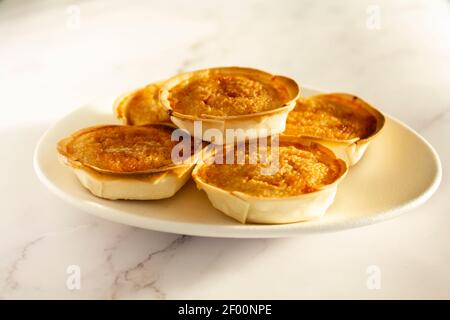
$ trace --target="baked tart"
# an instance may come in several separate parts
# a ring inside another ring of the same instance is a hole
[[[191,135],[196,134],[194,123],[202,123],[202,134],[206,129],[218,129],[224,138],[226,134],[226,129],[242,129],[246,134],[242,140],[268,136],[284,131],[287,114],[294,108],[296,100],[299,94],[299,87],[295,81],[286,77],[274,75],[255,69],[236,67],[223,67],[206,69],[177,75],[165,82],[160,91],[160,101],[169,114],[173,123],[179,127],[188,130]],[[203,135],[203,140],[212,141],[210,136]],[[218,144],[225,143],[224,141],[213,141]]]
[[[198,162],[192,174],[198,188],[203,189],[214,207],[242,223],[257,223],[272,224],[289,223],[309,220],[320,217],[334,201],[338,183],[342,180],[347,171],[347,164],[342,160],[337,158],[331,150],[317,143],[309,141],[281,141],[277,148],[269,146],[265,149],[266,155],[271,155],[268,159],[278,159],[276,169],[269,174],[263,170],[271,166],[270,161],[250,161],[252,155],[247,146],[245,156],[240,162],[219,164],[206,158]],[[256,154],[259,160],[262,151],[261,147]],[[230,150],[224,148],[222,153],[226,155]],[[233,156],[238,157],[236,149]]]
[[[338,156],[346,161],[349,165],[353,165],[359,161],[363,155],[369,143],[380,131],[383,127],[385,122],[385,118],[382,113],[361,99],[353,95],[341,93],[334,93],[332,94],[323,94],[305,98],[298,99],[295,108],[289,114],[287,118],[286,129],[282,135],[287,138],[297,138],[310,139],[318,142],[333,150]]]
[[[155,123],[170,123],[170,119],[166,111],[161,104],[159,98],[159,92],[163,82],[157,82],[121,96],[115,101],[114,108],[114,112],[117,118],[127,125],[143,125]]]
[[[175,164],[172,160],[172,151],[179,142],[171,140],[171,135],[175,127],[167,124],[153,124],[144,126],[103,125],[83,129],[58,142],[57,150],[63,163],[67,165],[72,169],[82,185],[95,195],[102,198],[113,199],[151,200],[171,197],[183,186],[190,177],[196,161],[192,140],[190,144],[190,150],[182,150]]]

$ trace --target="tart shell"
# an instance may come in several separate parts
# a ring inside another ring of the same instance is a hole
[[[224,67],[220,68],[213,68],[184,73],[176,76],[166,81],[162,87],[160,93],[160,99],[161,103],[170,116],[172,122],[181,128],[185,129],[192,135],[194,135],[194,121],[201,121],[203,131],[210,129],[218,129],[224,137],[226,134],[226,129],[239,129],[244,130],[247,134],[246,139],[251,139],[280,133],[285,130],[286,119],[288,114],[295,106],[295,100],[298,98],[300,91],[298,84],[292,79],[282,76],[276,76],[256,69],[236,67]],[[169,100],[170,90],[182,82],[210,74],[211,73],[217,73],[223,75],[239,75],[250,76],[265,83],[271,82],[275,85],[284,88],[288,94],[288,98],[283,105],[278,108],[255,113],[241,115],[219,116],[207,115],[197,116],[181,113],[174,111]],[[211,142],[207,136],[202,139]],[[214,142],[220,144],[220,142],[216,141]]]
[[[199,156],[194,154],[191,157],[181,164],[142,173],[119,173],[100,171],[77,160],[71,158],[66,149],[67,144],[75,137],[85,132],[108,126],[98,126],[89,128],[83,129],[60,141],[57,147],[60,162],[69,167],[73,172],[83,186],[96,196],[107,199],[115,200],[119,199],[130,200],[154,200],[172,197],[189,179],[197,161]],[[157,125],[165,125],[174,128],[174,125],[164,124]]]
[[[161,104],[159,100],[159,90],[164,82],[160,81],[148,85],[142,88],[123,94],[116,99],[113,106],[113,111],[116,117],[126,125],[143,125],[155,123],[170,123],[170,118]],[[142,109],[137,113],[131,109],[134,108]]]
[[[93,194],[98,197],[113,200],[157,200],[172,197],[190,178],[194,165],[163,172],[144,175],[125,176],[121,175],[103,174],[86,167],[75,167],[70,164],[65,157],[60,156],[60,161],[71,168],[81,184]]]
[[[332,150],[336,155],[338,157],[342,159],[350,166],[355,165],[363,156],[369,144],[380,132],[384,126],[385,122],[385,118],[383,114],[374,107],[357,96],[343,93],[334,93],[332,94],[326,94],[327,99],[341,103],[343,103],[353,108],[361,108],[367,111],[375,118],[376,122],[375,129],[369,136],[362,138],[356,138],[345,140],[339,140],[309,136],[304,135],[300,136],[289,135],[284,133],[281,135],[284,140],[295,140],[300,138],[306,140],[317,142]]]
[[[342,160],[338,159],[341,170],[340,174],[336,180],[332,183],[324,186],[316,191],[295,196],[270,198],[266,197],[263,198],[236,191],[228,191],[208,183],[201,178],[198,174],[201,167],[207,164],[203,161],[199,161],[193,171],[192,175],[198,189],[205,191],[211,203],[214,207],[228,216],[242,223],[277,224],[291,223],[311,220],[319,218],[323,215],[334,200],[338,185],[346,175],[348,170],[346,163]],[[302,141],[298,139],[294,142],[308,145],[315,142],[307,141]],[[318,146],[334,156],[334,152],[320,145]]]

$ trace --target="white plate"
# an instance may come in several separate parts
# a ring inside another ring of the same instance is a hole
[[[34,164],[37,174],[44,185],[62,199],[83,210],[103,218],[117,222],[153,230],[191,235],[220,237],[260,238],[292,236],[307,232],[319,232],[350,228],[371,224],[397,216],[422,204],[436,191],[441,179],[441,165],[437,154],[428,142],[407,126],[388,116],[384,130],[371,144],[362,160],[352,168],[343,182],[339,185],[335,202],[322,219],[314,221],[281,225],[242,225],[224,215],[212,207],[204,192],[196,189],[195,184],[191,181],[170,199],[154,201],[114,201],[101,199],[92,195],[80,185],[71,171],[58,162],[55,148],[57,141],[78,129],[96,124],[118,123],[112,113],[112,98],[79,109],[59,121],[46,132],[39,142],[35,151]],[[302,93],[306,96],[319,93],[311,89],[303,89]]]

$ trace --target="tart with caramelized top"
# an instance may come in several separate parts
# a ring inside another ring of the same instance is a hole
[[[310,139],[320,142],[330,148],[350,165],[353,165],[359,161],[364,153],[369,143],[380,131],[384,127],[385,119],[382,113],[358,97],[348,94],[337,93],[333,94],[323,94],[306,98],[299,98],[295,107],[289,114],[287,118],[286,129],[283,133],[283,137]]]
[[[180,74],[166,81],[161,89],[160,96],[161,103],[170,115],[172,122],[179,127],[188,130],[193,136],[195,121],[201,122],[203,130],[210,129],[218,129],[224,136],[226,129],[239,129],[248,132],[247,139],[272,135],[284,131],[287,114],[294,108],[295,101],[299,94],[299,87],[295,81],[286,77],[273,75],[256,69],[233,67],[225,67],[221,68],[213,68]],[[203,137],[206,141],[212,141],[207,137]]]
[[[319,144],[309,141],[281,141],[278,147],[271,146],[257,149],[256,155],[252,154],[248,146],[245,151],[245,156],[241,157],[241,161],[235,161],[231,163],[223,161],[203,161],[199,162],[193,172],[193,177],[199,189],[204,189],[214,207],[242,223],[288,223],[313,219],[321,216],[333,202],[338,184],[347,172],[347,164],[342,160],[337,158],[331,150]],[[227,147],[221,152],[226,155],[231,151]],[[233,156],[238,157],[238,152],[235,148]],[[261,161],[261,157],[270,161]]]
[[[143,125],[155,123],[170,123],[170,119],[168,114],[161,104],[159,98],[159,92],[163,82],[156,82],[148,85],[133,92],[123,95],[117,99],[114,105],[114,112],[117,118],[127,125]]]
[[[57,148],[61,160],[73,170],[81,183],[85,187],[96,196],[109,199],[126,199],[147,200],[171,197],[182,187],[189,178],[196,160],[193,148],[181,151],[187,154],[182,154],[175,164],[172,159],[172,151],[178,142],[171,140],[171,135],[175,127],[167,124],[153,124],[144,126],[134,126],[106,125],[87,128],[76,132],[58,143]],[[193,142],[189,145],[193,147]]]

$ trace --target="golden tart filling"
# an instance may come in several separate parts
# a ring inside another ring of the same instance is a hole
[[[344,174],[346,167],[342,160],[337,159],[331,151],[315,143],[304,144],[300,143],[280,143],[278,149],[278,162],[276,171],[271,174],[263,174],[261,169],[270,166],[268,162],[262,163],[258,160],[256,164],[250,164],[250,155],[247,150],[243,164],[212,164],[201,166],[196,173],[196,177],[206,183],[230,192],[240,192],[254,197],[267,198],[275,198],[290,197],[315,192],[334,182]],[[270,158],[272,151],[269,146],[266,151]]]
[[[356,104],[352,104],[352,100],[342,99],[336,94],[329,95],[326,94],[298,100],[294,109],[288,115],[286,126],[285,135],[296,136],[303,136],[319,138],[331,140],[342,140],[363,139],[372,135],[377,130],[377,118],[368,110]]]
[[[281,76],[272,75],[256,69],[233,67],[225,67],[223,68],[213,68],[186,73],[174,77],[166,82],[161,90],[162,96],[161,101],[170,112],[186,115],[200,117],[208,116],[221,118],[254,114],[270,111],[284,107],[295,100],[300,90],[294,80]]]
[[[191,150],[182,148],[178,154],[180,158],[174,163],[171,158],[171,152],[177,142],[171,142],[171,134],[175,127],[168,124],[153,124],[144,126],[133,126],[105,125],[83,129],[60,141],[57,146],[61,161],[73,171],[81,184],[93,194],[104,199],[151,200],[168,198],[174,195],[189,179],[197,159],[193,153],[195,148],[190,140]]]
[[[118,118],[123,120],[125,124],[132,125],[142,125],[154,123],[170,122],[169,116],[159,101],[159,92],[162,83],[153,83],[121,98],[120,97],[116,103],[115,111]]]
[[[89,128],[79,131],[70,137],[63,140],[58,144],[58,151],[72,161],[91,168],[100,172],[104,172],[121,174],[155,172],[175,166],[171,159],[171,154],[172,148],[179,142],[175,141],[171,141],[171,134],[174,128],[170,126],[162,125],[136,126],[128,126],[109,125]]]
[[[284,131],[288,113],[293,109],[300,90],[298,84],[292,79],[249,68],[235,67],[221,67],[194,71],[181,74],[166,81],[160,90],[160,101],[170,116],[170,120],[181,129],[185,129],[193,136],[200,138],[198,134],[202,135],[202,140],[218,143],[212,136],[210,128],[224,136],[230,128],[236,132],[238,128],[245,133],[245,138],[236,133],[236,138],[242,141],[276,134]]]
[[[174,111],[179,113],[200,116],[204,115],[223,116],[228,116],[243,115],[261,112],[270,110],[281,107],[285,100],[284,93],[276,88],[253,77],[246,75],[223,75],[219,74],[205,75],[191,81],[185,80],[170,90],[169,100]]]

